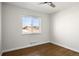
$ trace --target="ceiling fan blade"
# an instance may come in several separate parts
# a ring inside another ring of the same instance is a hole
[[[57,7],[52,3],[49,5],[52,7]]]
[[[48,2],[42,2],[39,4],[46,4]]]

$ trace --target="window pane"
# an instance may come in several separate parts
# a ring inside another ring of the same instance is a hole
[[[23,17],[22,20],[22,30],[23,34],[32,33],[39,33],[40,31],[40,19],[36,17],[30,16],[25,16],[27,17]]]
[[[32,31],[35,32],[39,32],[40,30],[40,20],[37,18],[33,18],[32,23]]]
[[[22,25],[23,23],[22,28],[22,32],[25,33],[31,33],[32,31],[31,27],[32,29],[31,22],[32,21],[31,17],[23,17],[22,20]]]

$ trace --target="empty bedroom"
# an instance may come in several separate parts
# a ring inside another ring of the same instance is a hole
[[[79,56],[79,2],[0,2],[0,33],[0,55],[3,56]]]

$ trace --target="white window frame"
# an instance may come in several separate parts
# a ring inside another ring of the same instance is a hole
[[[26,33],[23,33],[23,31],[22,31],[22,34],[40,34],[42,29],[41,29],[41,17],[38,17],[38,16],[30,16],[30,17],[37,17],[40,22],[39,32],[32,32],[30,33],[30,32],[28,33],[26,32]],[[29,17],[29,16],[23,16],[23,17]],[[33,26],[33,25],[30,25]],[[33,24],[33,23],[32,24]]]

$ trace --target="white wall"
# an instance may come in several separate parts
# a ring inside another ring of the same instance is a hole
[[[31,11],[27,9],[23,9],[15,6],[5,5],[6,4],[2,5],[2,27],[3,31],[2,32],[2,38],[3,40],[2,41],[3,51],[8,51],[12,50],[26,47],[35,45],[44,43],[49,42],[49,22],[48,15],[42,13],[34,12],[36,11]],[[42,33],[38,34],[24,35],[22,33],[22,28],[21,17],[23,16],[27,16],[28,15],[33,15],[41,17],[42,21]],[[35,42],[37,43],[32,44],[30,43]]]
[[[55,44],[57,44],[70,49],[77,51],[79,51],[79,35],[78,37],[79,33],[79,9],[78,7],[74,7],[69,9],[54,13],[55,14],[50,15],[50,16],[45,14],[33,11],[27,10],[29,9],[24,9],[19,7],[7,5],[2,5],[2,40],[3,38],[2,43],[3,51],[8,51],[17,49],[27,47],[36,45],[49,42],[49,41]],[[23,35],[22,32],[22,27],[21,18],[22,16],[26,16],[28,15],[33,15],[38,16],[42,18],[42,32],[43,33],[39,34]],[[35,42],[37,43],[32,44],[30,43]],[[50,39],[51,37],[51,41]]]
[[[1,2],[0,4],[0,52],[1,50]]]
[[[79,7],[74,7],[72,8],[58,12],[54,14],[52,14],[52,15],[51,19],[52,17],[51,24],[52,22],[51,27],[52,28],[51,31],[52,31],[51,36],[52,37],[51,42],[62,46],[68,48],[79,52]]]

